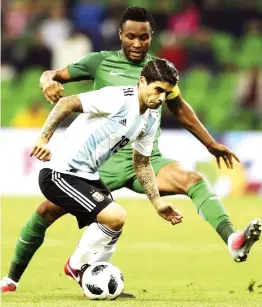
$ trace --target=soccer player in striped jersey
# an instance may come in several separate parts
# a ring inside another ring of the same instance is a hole
[[[40,85],[47,100],[51,103],[56,103],[63,95],[63,83],[85,80],[94,80],[94,90],[111,85],[135,85],[145,64],[154,58],[148,52],[152,38],[155,25],[152,15],[145,9],[141,7],[130,7],[123,14],[120,21],[119,34],[122,44],[122,51],[102,51],[89,54],[77,62],[60,69],[44,72],[40,80]],[[249,250],[260,235],[261,222],[256,219],[251,222],[244,231],[236,232],[222,203],[210,189],[202,175],[192,170],[184,169],[178,161],[174,161],[163,157],[158,147],[158,141],[160,134],[160,127],[154,139],[153,151],[150,160],[156,176],[156,180],[160,195],[187,195],[193,202],[199,215],[203,217],[219,235],[228,247],[231,255],[238,262],[246,260]],[[19,280],[24,271],[35,252],[43,242],[46,229],[56,220],[65,214],[60,208],[56,211],[50,202],[46,201],[41,204],[21,231],[20,237],[29,239],[33,244],[29,246],[18,240],[15,252],[8,275],[15,281]],[[233,159],[239,161],[237,157],[230,149],[215,141],[199,120],[192,108],[183,98],[178,86],[175,86],[167,101],[167,105],[178,122],[198,139],[216,159],[219,167],[222,159],[228,168],[233,168]],[[112,191],[125,187],[140,193],[144,193],[141,184],[137,179],[132,164],[132,150],[131,146],[126,147],[106,161],[99,170],[100,177]],[[179,150],[179,146],[175,146],[174,151]]]
[[[79,228],[89,226],[84,232],[75,252],[67,263],[67,273],[80,284],[85,267],[99,261],[109,261],[115,249],[116,244],[122,232],[122,228],[125,222],[125,212],[118,204],[113,201],[110,191],[99,177],[98,168],[107,160],[128,144],[132,142],[133,152],[133,166],[137,177],[143,189],[159,215],[174,225],[182,221],[182,216],[172,203],[165,203],[161,198],[157,186],[154,172],[150,162],[150,156],[153,149],[154,138],[158,128],[159,114],[158,109],[166,100],[167,96],[171,94],[178,81],[178,73],[173,64],[165,60],[157,59],[147,63],[143,69],[137,86],[110,86],[94,91],[68,97],[61,98],[50,113],[42,129],[39,137],[30,155],[35,156],[42,161],[51,161],[44,164],[39,176],[39,185],[43,194],[52,204],[75,216],[78,222]],[[47,144],[57,128],[73,111],[83,113],[67,128],[63,142],[63,147],[52,153]],[[113,103],[105,103],[108,99]]]

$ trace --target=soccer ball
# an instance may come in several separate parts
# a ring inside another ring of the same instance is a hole
[[[111,300],[117,298],[122,292],[124,287],[123,276],[121,272],[118,268],[111,264],[107,262],[96,262],[88,267],[85,271],[82,278],[82,286],[85,294],[89,299],[96,300]]]

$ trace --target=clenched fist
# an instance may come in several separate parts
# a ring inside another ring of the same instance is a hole
[[[45,162],[46,161],[50,161],[51,159],[51,152],[49,148],[47,147],[47,143],[45,139],[41,139],[41,137],[36,143],[33,149],[30,154],[31,157],[34,156],[40,160]]]
[[[61,97],[63,97],[64,92],[64,88],[62,84],[56,81],[51,81],[41,86],[40,84],[40,86],[45,97],[49,103],[53,104],[57,102]]]

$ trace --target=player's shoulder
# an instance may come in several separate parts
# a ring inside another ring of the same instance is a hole
[[[100,56],[104,59],[106,59],[112,57],[118,56],[118,51],[103,50],[98,52]]]
[[[110,97],[110,99],[114,105],[118,105],[118,107],[128,108],[133,105],[135,104],[129,102],[132,100],[137,98],[137,86],[107,86],[102,89],[104,93],[104,96],[109,97]]]
[[[121,92],[121,94],[125,97],[131,97],[136,95],[137,87],[138,86],[133,86],[129,85],[131,86],[119,86],[119,88]]]
[[[129,110],[130,106],[134,104],[128,102],[130,101],[130,100],[135,93],[135,90],[133,86],[106,86],[97,91],[101,92],[100,93],[100,97],[103,98],[104,102],[105,102],[104,109],[109,111],[106,113],[117,114],[120,112],[124,112],[124,110]]]
[[[167,60],[168,59],[158,57],[150,54],[147,54],[146,60],[146,64],[147,63],[152,60],[163,59],[163,60]]]
[[[146,55],[146,62],[150,62],[149,61],[158,59],[160,58],[149,53]]]
[[[81,60],[88,60],[96,62],[97,60],[102,61],[113,56],[116,56],[117,54],[117,52],[115,51],[107,51],[103,50],[101,51],[95,52],[91,52],[85,55]]]
[[[120,100],[124,101],[125,99],[123,98],[128,97],[130,97],[135,96],[136,92],[136,86],[107,86],[105,87],[104,87],[99,90],[105,97],[109,97],[114,100]]]
[[[130,96],[134,95],[136,90],[137,86],[129,85],[121,85],[117,86],[111,85],[110,86],[106,86],[100,89],[101,91],[114,92],[120,93],[122,95],[126,96]]]

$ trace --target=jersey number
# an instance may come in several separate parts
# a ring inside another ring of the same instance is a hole
[[[111,150],[114,154],[115,153],[117,152],[125,146],[127,145],[130,140],[127,137],[123,136],[122,136],[120,141],[113,146],[115,147],[111,148]]]
[[[134,94],[134,88],[130,87],[128,88],[124,88],[123,90],[124,96],[133,96]]]

